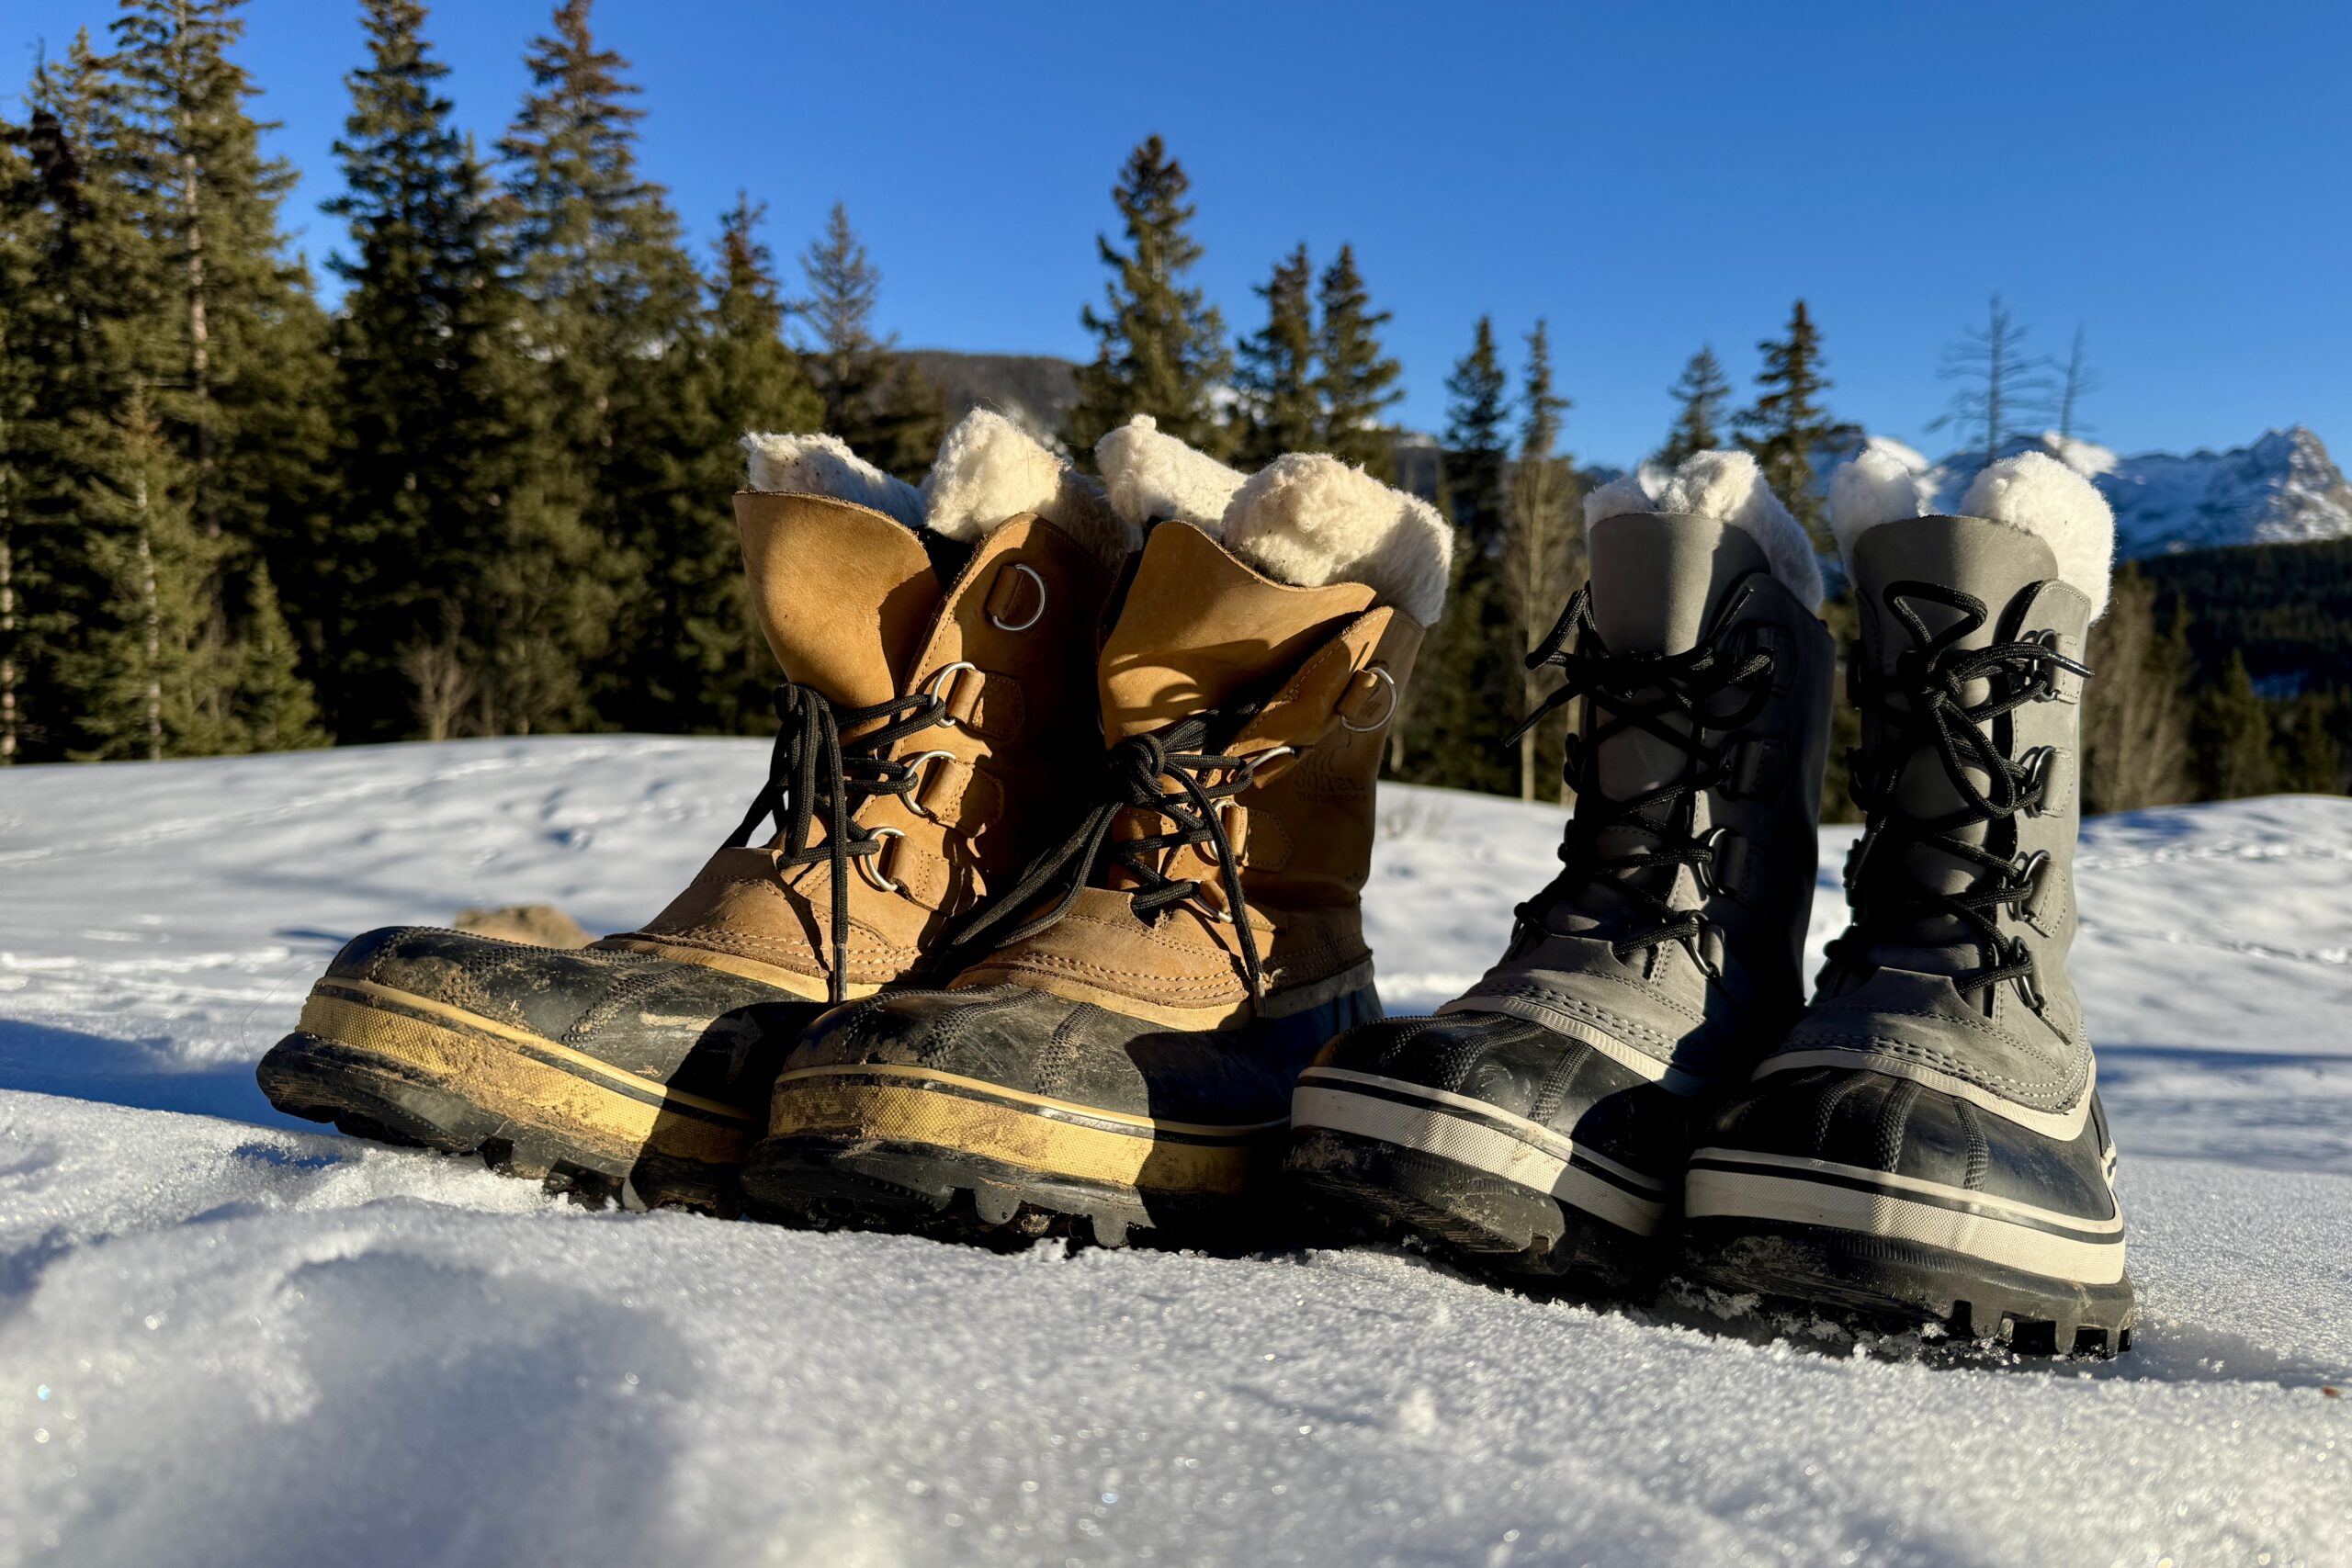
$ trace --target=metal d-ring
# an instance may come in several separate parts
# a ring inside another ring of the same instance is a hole
[[[904,797],[907,807],[927,819],[936,822],[939,818],[921,804],[921,790],[925,780],[920,770],[933,759],[956,760],[954,752],[935,749],[921,752],[903,761],[915,783]]]
[[[944,728],[959,728],[957,721],[944,710],[948,700],[947,691],[956,672],[967,671],[978,674],[978,666],[965,660],[956,660],[943,667],[926,682],[925,693],[940,702],[943,712],[937,721]]]
[[[1027,578],[1035,587],[1037,597],[1036,607],[1028,618],[1016,624],[1000,619],[993,612],[989,612],[987,618],[997,628],[1009,632],[1021,632],[1031,628],[1041,619],[1046,607],[1047,593],[1046,584],[1040,574],[1028,565],[1018,561],[1012,563],[1011,570]]]
[[[1385,728],[1395,716],[1398,700],[1397,687],[1393,676],[1385,665],[1372,665],[1367,671],[1386,686],[1389,697],[1388,705],[1376,721],[1362,724],[1353,723],[1343,712],[1339,715],[1339,721],[1344,729],[1356,733],[1368,733]]]
[[[899,884],[881,874],[878,869],[880,852],[878,848],[871,854],[862,854],[855,857],[859,874],[879,891],[888,894],[896,894],[903,891]],[[903,830],[893,827],[881,826],[865,829],[866,836],[873,839],[903,839]]]

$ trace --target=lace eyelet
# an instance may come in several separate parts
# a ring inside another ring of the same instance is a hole
[[[2030,750],[2025,759],[2025,773],[2020,791],[2031,801],[2025,808],[2026,816],[2039,818],[2043,815],[2055,760],[2055,748],[2044,746]]]
[[[1016,633],[1025,631],[1035,626],[1045,614],[1047,598],[1046,587],[1041,576],[1027,564],[1016,561],[1011,564],[1012,572],[1029,580],[1035,589],[1037,597],[1035,608],[1026,619],[1016,624],[1001,620],[991,611],[987,617],[991,625],[1003,631]]]
[[[967,660],[956,660],[943,667],[925,682],[924,693],[940,702],[942,710],[937,722],[941,727],[951,728],[960,728],[957,720],[945,710],[950,698],[955,676],[963,671],[978,674],[978,667]]]
[[[2038,972],[2030,968],[2028,972],[2016,977],[2021,996],[2038,1015],[2045,1010],[2048,999],[2039,982]],[[2020,938],[2012,940],[2009,950],[2009,962],[2030,964],[2032,961],[2024,940]]]
[[[1338,715],[1340,725],[1351,733],[1369,733],[1385,727],[1395,716],[1399,700],[1397,685],[1392,674],[1385,665],[1374,664],[1365,672],[1372,674],[1377,682],[1385,685],[1390,701],[1377,720],[1363,724],[1354,723],[1343,711]]]
[[[2031,699],[2039,704],[2060,700],[2058,666],[2045,662],[2040,666],[2038,689]],[[2034,635],[2030,641],[2049,649],[2054,656],[2061,653],[2059,634],[2054,630],[2044,630]]]
[[[1712,897],[1723,891],[1724,886],[1717,874],[1719,847],[1733,837],[1729,825],[1718,824],[1708,829],[1696,839],[1695,845],[1707,852],[1707,859],[1692,864],[1693,876],[1702,895]]]
[[[928,820],[938,822],[940,818],[922,804],[921,795],[928,775],[922,771],[926,764],[934,760],[956,761],[955,753],[943,750],[933,749],[903,760],[909,771],[910,785],[903,797],[907,808]]]
[[[2018,886],[2011,903],[2018,917],[2038,931],[2042,930],[2039,924],[2040,904],[2052,859],[2049,852],[2037,850],[2015,859],[2012,863]]]
[[[903,892],[902,885],[882,874],[878,867],[882,849],[878,848],[873,853],[854,855],[858,872],[869,885],[887,894],[898,894]],[[903,829],[884,826],[863,829],[867,837],[878,839],[904,839]]]

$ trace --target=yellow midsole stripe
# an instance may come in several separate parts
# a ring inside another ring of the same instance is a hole
[[[795,1069],[781,1074],[775,1083],[780,1096],[786,1085],[840,1077],[903,1078],[915,1085],[936,1084],[975,1091],[996,1099],[1133,1127],[1140,1131],[1159,1131],[1186,1135],[1240,1138],[1287,1127],[1288,1117],[1250,1123],[1220,1125],[1182,1122],[1114,1111],[1068,1100],[1015,1090],[986,1080],[920,1067],[891,1065],[853,1065],[842,1064]]]
[[[646,1149],[717,1165],[739,1161],[751,1136],[749,1128],[729,1128],[682,1118],[662,1105],[647,1103],[502,1046],[423,1020],[313,992],[303,1011],[300,1028],[344,1049],[385,1058],[427,1075],[468,1101],[501,1117],[596,1145],[621,1159],[632,1159]]]
[[[770,1131],[777,1136],[798,1134],[922,1144],[1061,1177],[1135,1189],[1240,1194],[1250,1184],[1252,1165],[1272,1156],[1272,1147],[1234,1145],[1217,1147],[1171,1143],[1055,1120],[1034,1111],[911,1086],[804,1082],[776,1099]]]
[[[666,1100],[750,1123],[756,1121],[755,1113],[739,1106],[692,1094],[636,1075],[594,1056],[521,1028],[504,1024],[452,1006],[371,982],[338,978],[320,981],[312,991],[313,1001],[338,996],[379,1001],[447,1019],[465,1029],[503,1038],[569,1062],[608,1080],[622,1083]]]

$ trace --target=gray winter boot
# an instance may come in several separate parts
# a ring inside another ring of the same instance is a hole
[[[1854,690],[1865,724],[1852,786],[1869,823],[1847,868],[1852,923],[1832,947],[1812,1006],[1737,1099],[1715,1117],[1690,1166],[1684,1194],[1690,1271],[1711,1285],[1905,1325],[1941,1324],[1957,1337],[2003,1339],[2020,1351],[2100,1352],[2127,1348],[2134,1310],[2112,1180],[2115,1155],[2097,1095],[2091,1046],[2064,960],[2075,926],[2073,881],[2085,634],[2106,601],[2113,530],[2109,508],[2087,481],[2037,453],[1997,463],[1978,479],[1958,516],[1918,516],[1906,482],[1864,468],[1836,496],[1838,532],[1861,607]]]
[[[1400,1226],[1501,1268],[1623,1287],[1646,1273],[1675,1218],[1677,1189],[1700,1111],[1741,1083],[1803,1005],[1802,953],[1816,875],[1815,824],[1827,739],[1834,647],[1818,616],[1820,570],[1804,531],[1774,500],[1747,456],[1709,452],[1686,462],[1657,505],[1623,480],[1589,501],[1590,575],[1540,651],[1567,680],[1547,706],[1586,698],[1566,768],[1577,797],[1555,881],[1519,908],[1510,951],[1475,987],[1434,1016],[1365,1024],[1331,1043],[1299,1081],[1288,1170],[1340,1218]]]

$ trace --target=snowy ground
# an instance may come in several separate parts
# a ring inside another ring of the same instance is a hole
[[[2352,1563],[2352,801],[2286,798],[2094,822],[2085,843],[2080,968],[2120,1143],[2144,1318],[2137,1352],[2114,1363],[1954,1367],[1656,1306],[1607,1310],[1501,1292],[1394,1251],[1308,1252],[1241,1261],[1150,1252],[996,1255],[922,1242],[579,1210],[461,1162],[372,1147],[277,1117],[252,1086],[250,1065],[293,1020],[308,981],[347,934],[390,921],[445,920],[464,903],[550,900],[597,930],[641,919],[723,838],[763,766],[765,744],[614,738],[411,746],[224,761],[0,773],[0,1563],[1309,1562]],[[1387,795],[1371,909],[1391,1009],[1437,1002],[1474,976],[1551,861],[1552,813],[1473,797],[1398,789]]]

